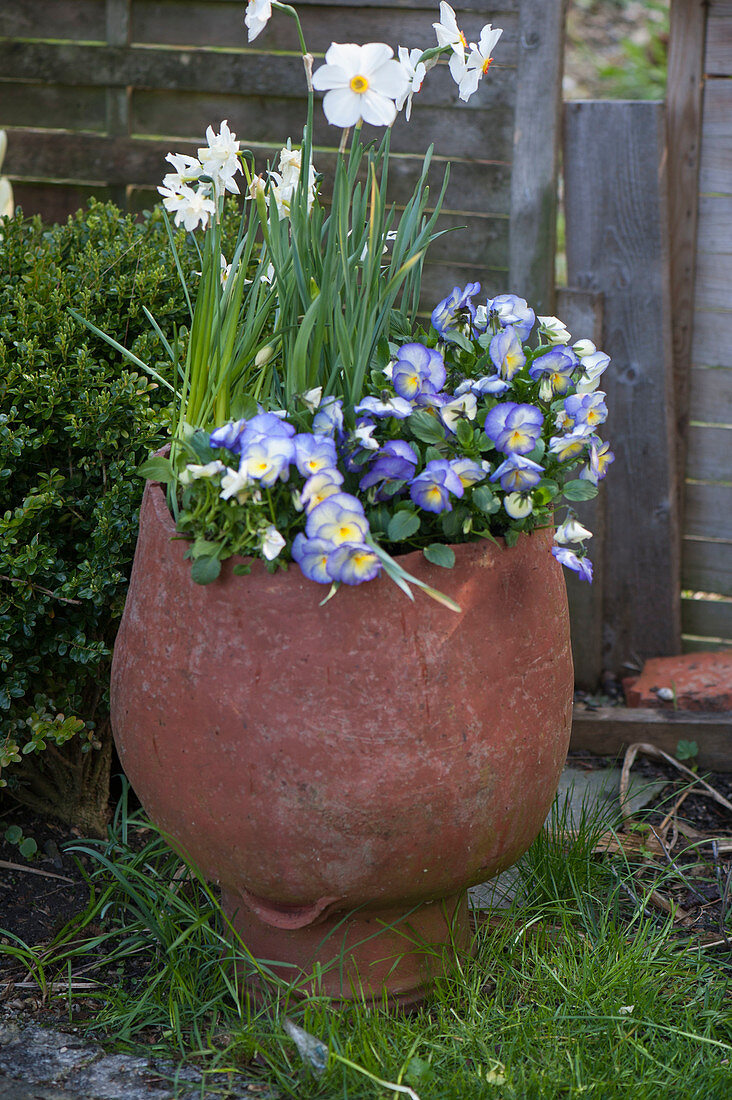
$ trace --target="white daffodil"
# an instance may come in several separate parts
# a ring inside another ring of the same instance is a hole
[[[377,126],[389,126],[394,122],[397,112],[395,101],[408,89],[409,79],[401,63],[393,58],[392,48],[383,43],[369,43],[364,45],[332,43],[325,55],[326,64],[317,70],[313,77],[313,88],[326,93],[322,104],[328,123],[343,128],[351,127],[361,120]]]
[[[0,218],[5,216],[12,217],[14,212],[14,200],[12,187],[7,177],[0,179]],[[0,166],[2,166],[7,146],[7,137],[4,130],[0,130]]]
[[[272,15],[271,0],[246,0],[245,24],[248,31],[248,41],[251,42],[255,40],[265,27]]]
[[[184,226],[187,231],[191,232],[200,224],[202,229],[206,228],[211,217],[216,211],[216,205],[211,199],[207,198],[204,190],[200,189],[196,191],[186,184],[177,189],[158,187],[158,191],[163,197],[163,205],[168,212],[175,214],[175,224]]]
[[[442,47],[450,46],[453,52],[450,58],[449,67],[454,80],[458,85],[465,74],[465,53],[467,46],[467,42],[463,33],[458,27],[454,10],[445,0],[440,3],[440,22],[433,23],[438,45]]]
[[[539,323],[539,331],[541,335],[545,336],[552,345],[565,345],[569,343],[571,339],[571,335],[565,325],[558,318],[551,316],[538,316],[537,319]]]
[[[413,95],[420,91],[427,70],[425,64],[419,60],[423,51],[418,48],[409,49],[401,46],[397,49],[399,61],[404,69],[409,82],[396,101],[397,111],[401,111],[406,102],[405,118],[410,121]]]
[[[269,524],[261,533],[261,550],[264,557],[270,561],[276,559],[287,542],[274,525]]]
[[[580,542],[587,538],[591,538],[593,533],[588,530],[574,517],[570,517],[557,529],[554,535],[554,540],[561,544]]]
[[[240,169],[238,153],[240,144],[228,127],[227,120],[222,120],[220,133],[216,134],[210,125],[206,132],[207,146],[198,149],[198,156],[204,174],[212,178],[215,196],[219,197],[226,190],[233,193],[239,193],[239,187],[233,177]]]
[[[471,51],[466,61],[462,77],[458,82],[460,99],[467,102],[472,95],[476,92],[481,79],[487,72],[493,59],[492,51],[502,34],[502,29],[493,29],[490,23],[483,27],[478,45],[471,43]]]

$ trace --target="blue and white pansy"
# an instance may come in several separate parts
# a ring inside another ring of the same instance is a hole
[[[325,585],[359,585],[398,568],[392,555],[437,543],[502,537],[510,547],[521,534],[552,525],[558,508],[567,501],[567,516],[559,518],[552,552],[557,561],[588,581],[593,573],[584,546],[592,535],[574,514],[577,503],[592,496],[615,456],[598,434],[608,415],[606,396],[597,385],[610,360],[588,340],[575,341],[557,318],[537,318],[524,299],[507,293],[478,303],[479,283],[455,289],[433,310],[431,328],[404,342],[392,341],[367,372],[363,391],[352,404],[316,385],[294,399],[291,412],[257,409],[254,415],[218,426],[179,476],[182,512],[192,534],[213,543],[211,516],[218,515],[221,539],[231,553],[260,558],[270,570],[292,560],[309,580]]]

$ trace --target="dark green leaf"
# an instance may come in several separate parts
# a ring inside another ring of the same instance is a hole
[[[497,513],[500,508],[500,500],[488,485],[481,485],[474,489],[472,495],[472,499],[475,505],[486,515],[492,515]]]
[[[400,510],[389,520],[387,531],[387,535],[390,541],[395,542],[403,541],[416,533],[420,526],[420,518],[415,512],[404,510]]]
[[[217,557],[200,557],[193,560],[191,571],[191,577],[194,582],[201,585],[209,584],[217,579],[221,571],[221,564]]]
[[[424,548],[423,553],[426,559],[432,563],[445,568],[452,568],[455,563],[455,553],[451,547],[441,543],[434,543]]]
[[[567,482],[564,486],[562,491],[565,498],[572,501],[582,501],[594,498],[598,492],[598,488],[591,481],[582,479],[577,479]]]
[[[509,528],[504,533],[504,538],[506,546],[510,548],[514,546],[518,540],[520,532],[513,528]]]
[[[160,456],[152,456],[143,462],[138,466],[136,471],[138,475],[148,480],[155,481],[164,484],[171,484],[174,480],[174,475],[171,463],[168,458]]]
[[[463,447],[467,447],[471,445],[473,440],[473,430],[470,424],[467,420],[459,419],[456,424],[455,431],[459,442]]]
[[[34,838],[30,837],[25,837],[19,845],[19,851],[26,859],[30,859],[35,856],[38,850],[38,845]]]
[[[445,436],[445,430],[441,422],[434,416],[424,410],[416,410],[409,418],[407,422],[412,433],[417,439],[429,444],[436,444],[444,442]]]

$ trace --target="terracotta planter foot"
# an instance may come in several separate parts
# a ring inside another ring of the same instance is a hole
[[[338,1004],[364,1000],[381,1003],[385,993],[390,1004],[405,1007],[417,1006],[426,998],[435,975],[445,972],[456,952],[467,953],[469,941],[469,924],[466,893],[411,907],[379,909],[365,908],[347,913],[331,914],[305,927],[291,929],[272,926],[249,909],[235,892],[222,891],[222,900],[225,913],[245,947],[276,976],[294,987],[297,996],[325,995]],[[263,981],[258,977],[250,986],[255,996]]]

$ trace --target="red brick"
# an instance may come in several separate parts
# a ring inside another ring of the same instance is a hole
[[[629,707],[653,708],[711,712],[732,711],[732,651],[721,651],[689,654],[675,657],[655,658],[646,662],[640,677],[625,684],[626,700]],[[668,692],[674,694],[667,700],[662,697]]]

